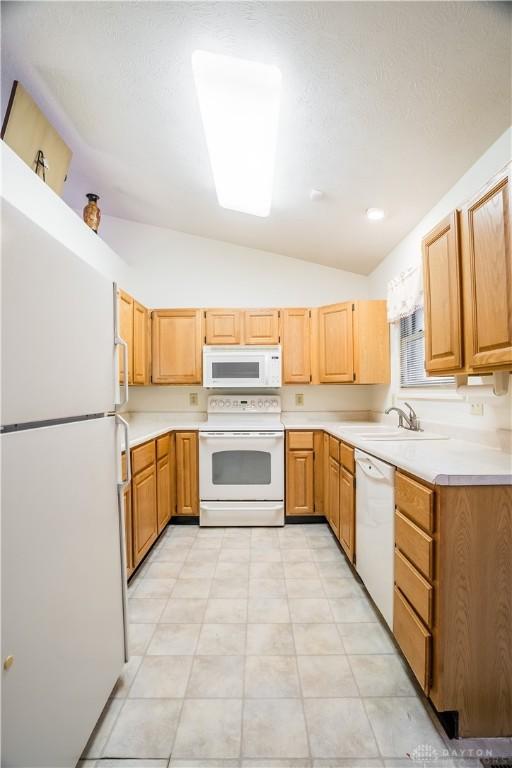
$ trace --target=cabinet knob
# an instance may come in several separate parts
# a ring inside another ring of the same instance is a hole
[[[14,662],[14,655],[10,655],[5,658],[3,666],[5,670],[9,670],[13,664]]]

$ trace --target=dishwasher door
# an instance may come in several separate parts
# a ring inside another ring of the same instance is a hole
[[[394,550],[394,480],[395,468],[357,449],[355,453],[356,467],[356,569],[375,603],[389,626],[393,625]]]

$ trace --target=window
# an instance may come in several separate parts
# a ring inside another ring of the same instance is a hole
[[[424,313],[423,308],[418,308],[409,316],[400,320],[400,387],[419,387],[446,386],[454,383],[454,378],[450,376],[431,376],[427,377],[424,366]]]

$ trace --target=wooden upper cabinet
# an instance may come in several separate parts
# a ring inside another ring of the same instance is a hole
[[[244,311],[244,344],[267,345],[271,345],[278,344],[280,340],[279,321],[279,309],[252,309]]]
[[[128,384],[133,384],[133,346],[134,324],[134,318],[133,314],[134,300],[130,295],[120,289],[118,292],[119,308],[119,331],[121,338],[128,344]],[[119,347],[119,377],[120,383],[124,383],[125,379],[124,362],[124,356],[123,349]]]
[[[389,328],[387,317],[387,302],[383,300],[358,300],[353,303],[353,341],[354,381],[359,384],[385,384],[390,382],[390,361]]]
[[[176,511],[178,515],[199,515],[198,486],[198,436],[196,432],[177,432],[175,437],[176,443],[176,454],[177,506]]]
[[[464,288],[464,304],[467,369],[472,370],[510,368],[512,364],[512,254],[511,243],[512,215],[510,166],[495,177],[486,187],[462,208],[462,261]]]
[[[191,309],[165,309],[152,312],[152,382],[160,384],[202,384],[202,370],[203,314],[201,310]]]
[[[241,340],[241,311],[234,309],[211,309],[205,311],[205,324],[206,344],[211,345],[223,345],[240,344]]]
[[[437,374],[446,371],[459,371],[463,364],[462,312],[458,213],[454,211],[441,222],[424,238],[422,243],[425,305],[425,368],[427,372]]]
[[[309,309],[297,309],[282,309],[282,354],[283,384],[306,383],[311,382],[311,313]]]
[[[353,337],[353,302],[347,302],[321,307],[318,312],[318,357],[319,383],[333,383],[352,382],[354,378]]]
[[[147,378],[147,310],[140,304],[136,300],[133,303],[133,369],[132,384],[144,385],[148,383]]]

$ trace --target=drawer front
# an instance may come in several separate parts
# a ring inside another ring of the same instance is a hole
[[[350,473],[355,474],[355,468],[354,449],[342,442],[341,442],[339,446],[339,461]]]
[[[131,460],[132,458],[132,474],[134,475],[141,471],[155,462],[155,439],[149,442],[132,449]]]
[[[329,440],[329,455],[334,459],[339,462],[339,455],[340,441],[330,435]]]
[[[425,577],[431,580],[433,579],[433,539],[407,518],[400,511],[396,510],[395,515],[395,540],[396,546],[416,567]]]
[[[431,662],[431,634],[422,623],[399,590],[395,586],[394,595],[394,608],[393,631],[395,637],[412,670],[424,691],[428,693],[430,686]]]
[[[395,552],[395,581],[397,586],[405,596],[420,617],[428,627],[432,627],[433,586],[424,578],[403,554],[396,549]]]
[[[306,450],[313,449],[314,445],[314,432],[288,432],[288,448],[294,450]]]
[[[434,492],[430,489],[418,482],[398,472],[395,474],[395,503],[397,508],[404,513],[415,523],[426,531],[433,533],[433,506]]]
[[[166,434],[158,438],[156,442],[157,450],[157,458],[161,458],[169,453],[170,439],[170,435]]]

